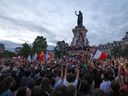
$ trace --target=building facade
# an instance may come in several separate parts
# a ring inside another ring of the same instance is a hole
[[[124,48],[127,44],[128,46],[128,32],[126,32],[125,36],[119,41],[113,41],[112,43],[108,42],[107,44],[99,44],[98,48],[109,55],[111,55],[111,49],[113,49],[115,47],[119,47]]]

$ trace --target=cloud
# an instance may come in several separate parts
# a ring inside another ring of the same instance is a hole
[[[21,44],[9,41],[10,40],[3,40],[2,43],[3,43],[5,47],[5,50],[15,51],[13,50],[17,47],[21,47]]]
[[[88,30],[87,36],[89,40],[91,45],[97,45],[101,43],[103,44],[104,43],[111,42],[114,40],[120,40],[128,29],[127,27],[128,25],[128,18],[127,20],[128,14],[128,7],[127,5],[128,1],[126,0],[54,0],[50,1],[46,0],[37,0],[39,1],[31,0],[12,0],[1,0],[0,3],[0,40],[8,40],[12,42],[19,43],[23,43],[25,42],[32,43],[36,37],[36,36],[41,35],[48,39],[47,40],[49,45],[55,45],[57,41],[62,40],[64,40],[70,44],[72,40],[73,36],[72,30],[76,25],[76,20],[77,18],[74,13],[75,10],[82,10],[84,18],[83,19],[84,23],[83,23]]]

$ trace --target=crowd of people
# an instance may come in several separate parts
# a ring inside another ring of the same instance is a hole
[[[0,96],[128,96],[128,58],[112,58],[110,61],[109,59],[103,60],[92,60],[88,61],[85,65],[82,61],[76,60],[67,60],[69,61],[56,59],[43,63],[40,61],[28,62],[24,59],[20,60],[16,60],[15,58],[11,58],[10,60],[0,60]]]

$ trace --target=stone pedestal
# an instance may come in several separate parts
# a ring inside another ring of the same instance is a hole
[[[76,26],[72,31],[74,36],[73,37],[71,44],[71,46],[82,47],[80,48],[87,47],[89,46],[89,44],[88,40],[86,36],[87,30],[83,25],[78,25],[80,26]]]
[[[75,55],[79,56],[78,55],[82,57],[83,52],[87,59],[89,52],[90,48],[88,40],[86,36],[86,34],[88,30],[82,25],[77,25],[72,31],[74,36],[73,37],[71,44],[68,51],[67,52],[68,54],[74,56],[74,55],[77,56]]]
[[[89,56],[90,52],[89,54],[90,49],[89,42],[86,35],[87,31],[88,31],[82,23],[83,23],[83,17],[81,11],[79,11],[79,14],[76,14],[76,11],[75,13],[78,17],[77,22],[77,26],[73,29],[72,30],[73,34],[73,38],[71,44],[68,49],[67,52],[71,57],[78,57],[76,56],[80,57],[79,60],[80,61],[84,62],[84,64],[89,60]]]

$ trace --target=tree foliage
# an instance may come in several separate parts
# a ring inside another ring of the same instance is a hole
[[[47,45],[47,43],[46,38],[45,38],[42,36],[37,36],[32,44],[32,46],[30,46],[30,45],[26,43],[22,44],[22,49],[21,47],[20,51],[18,55],[21,55],[25,57],[26,59],[30,53],[31,56],[32,55],[36,53],[37,52],[38,53],[40,51],[46,51]]]
[[[35,53],[41,51],[46,51],[47,45],[48,47],[47,43],[46,38],[45,38],[42,36],[37,36],[37,37],[33,43],[33,49],[32,47],[33,53]]]
[[[64,40],[62,41],[58,41],[55,48],[54,49],[56,59],[57,58],[59,58],[66,53],[68,46],[69,46],[68,43],[67,44]]]
[[[123,58],[124,57],[128,57],[128,45],[127,45],[125,46],[124,47],[122,53]]]
[[[112,55],[116,57],[121,56],[122,48],[118,46],[113,48],[112,47],[111,53],[112,51]]]
[[[20,55],[24,56],[26,59],[28,56],[31,52],[31,46],[29,44],[25,43],[21,45],[23,46],[22,47],[20,51]]]
[[[118,57],[122,56],[123,57],[128,57],[128,45],[126,45],[122,47],[117,46],[119,47],[114,47],[111,51],[113,56]]]
[[[6,50],[5,51],[0,53],[0,58],[6,58],[15,56],[17,55],[13,52]]]

